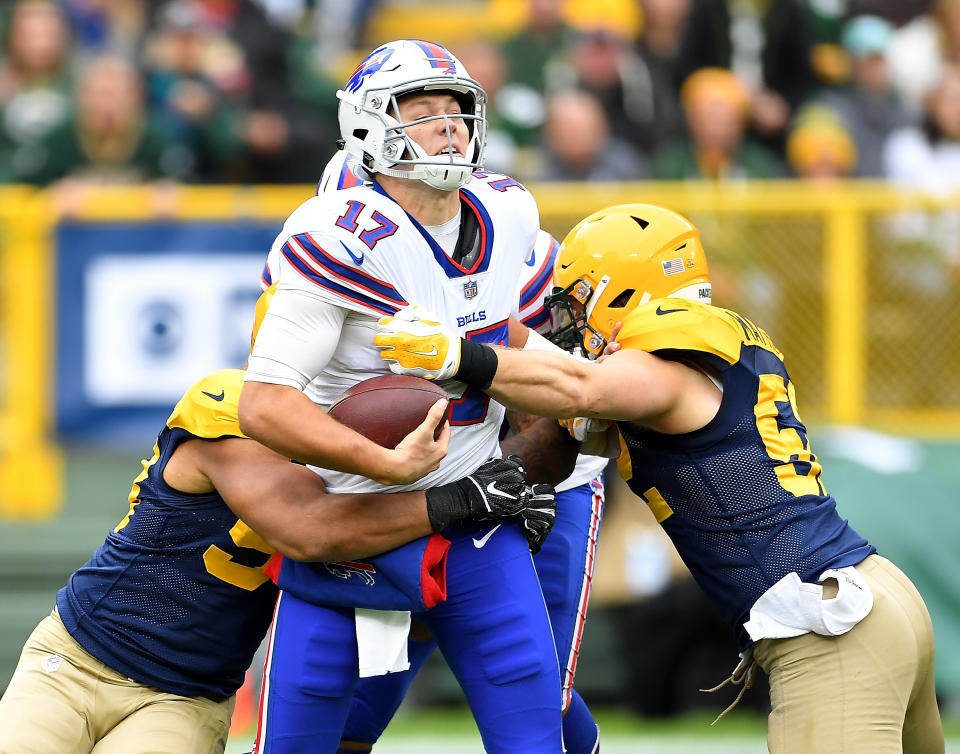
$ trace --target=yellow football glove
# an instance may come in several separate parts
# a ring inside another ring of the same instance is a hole
[[[390,370],[396,374],[405,374],[433,380],[452,378],[460,364],[461,338],[439,322],[434,315],[416,306],[407,306],[392,316],[382,317],[378,322],[378,334],[374,336],[374,343],[380,350],[381,357],[388,362]]]

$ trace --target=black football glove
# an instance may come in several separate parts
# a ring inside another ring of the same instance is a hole
[[[528,488],[528,494],[526,498],[526,506],[520,513],[523,524],[524,532],[532,554],[537,554],[554,525],[556,518],[556,495],[554,487],[548,484],[536,484]]]
[[[449,484],[426,490],[427,510],[434,531],[440,531],[451,524],[467,521],[479,521],[494,520],[516,515],[526,507],[530,489],[526,484],[526,474],[520,458],[514,455],[486,462],[470,475]]]

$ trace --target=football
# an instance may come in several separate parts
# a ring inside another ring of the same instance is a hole
[[[447,393],[438,385],[422,378],[389,374],[361,381],[347,390],[330,405],[328,413],[338,421],[384,447],[392,449],[407,435],[423,422],[430,408],[437,400],[448,397]],[[451,407],[449,403],[444,419],[449,420]],[[434,434],[438,437],[443,426],[442,421]]]

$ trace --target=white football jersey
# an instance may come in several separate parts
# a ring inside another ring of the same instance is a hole
[[[544,332],[550,329],[550,316],[544,305],[544,298],[553,291],[553,273],[554,261],[559,250],[559,244],[548,231],[540,230],[537,235],[535,244],[526,256],[520,275],[514,316],[530,328]],[[606,466],[609,459],[597,456],[580,455],[572,474],[556,486],[557,491],[571,489],[586,483],[597,476]]]
[[[507,343],[509,317],[516,308],[516,286],[527,249],[533,246],[540,222],[536,202],[526,189],[510,177],[479,172],[460,192],[462,213],[471,213],[478,229],[480,250],[467,269],[451,259],[422,226],[375,184],[357,186],[312,197],[292,213],[274,243],[264,270],[262,284],[278,283],[277,298],[290,289],[328,301],[347,313],[333,355],[319,373],[311,376],[303,392],[324,408],[355,383],[390,372],[373,343],[376,321],[411,302],[438,316],[451,330],[466,338],[493,344]],[[416,483],[391,489],[422,489],[458,479],[500,453],[498,439],[505,409],[481,392],[453,380],[440,382],[452,399],[450,451],[438,469]],[[384,486],[364,477],[326,470],[321,471],[331,492],[376,491]],[[250,362],[259,354],[256,344]]]

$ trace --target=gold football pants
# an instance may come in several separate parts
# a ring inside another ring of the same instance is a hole
[[[12,679],[0,703],[0,754],[214,754],[224,751],[235,698],[219,702],[199,697],[186,697],[165,693],[132,681],[90,655],[69,635],[56,613],[43,619],[27,640]]]
[[[768,673],[772,708],[769,718],[768,743],[770,754],[943,754],[944,738],[934,688],[934,640],[931,622],[923,600],[909,579],[891,562],[875,554],[856,566],[873,591],[874,605],[869,615],[847,633],[833,638],[810,633],[787,639],[762,639],[754,647],[754,659]]]

